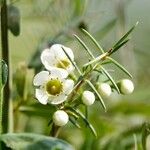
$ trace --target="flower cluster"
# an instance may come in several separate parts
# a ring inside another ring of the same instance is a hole
[[[123,79],[117,83],[105,68],[104,65],[110,63],[114,64],[131,78],[132,76],[125,68],[110,56],[126,43],[126,38],[134,28],[133,26],[132,30],[129,30],[130,32],[127,32],[125,36],[120,39],[111,49],[105,52],[101,47],[96,41],[87,31],[83,30],[86,35],[92,40],[101,52],[102,54],[96,57],[92,53],[85,44],[79,37],[75,35],[75,36],[82,46],[83,46],[90,57],[90,61],[83,65],[82,70],[78,67],[74,60],[74,54],[71,49],[60,44],[55,44],[48,48],[44,50],[41,54],[41,61],[45,68],[45,69],[34,76],[33,83],[35,87],[36,85],[35,96],[39,102],[44,105],[48,104],[55,105],[56,110],[54,113],[52,118],[53,126],[62,126],[66,125],[68,121],[74,124],[75,126],[80,128],[80,125],[78,123],[78,118],[82,118],[83,120],[90,129],[96,136],[96,133],[92,125],[88,121],[84,114],[79,110],[79,105],[84,105],[88,107],[96,102],[94,101],[99,101],[104,109],[106,110],[106,106],[102,98],[111,96],[112,92],[115,90],[120,94],[131,94],[134,89],[134,85],[131,80],[127,79]],[[106,81],[101,81],[100,76],[108,77]],[[86,84],[86,86],[82,85]]]
[[[34,86],[36,86],[35,95],[35,96],[40,103],[45,105],[45,104],[49,103],[55,105],[61,104],[62,103],[66,101],[68,96],[71,92],[74,86],[74,81],[68,78],[68,76],[74,69],[73,65],[72,64],[65,54],[62,49],[63,48],[70,58],[74,61],[74,55],[71,49],[62,45],[58,44],[55,44],[48,49],[48,48],[43,51],[41,55],[41,61],[44,66],[46,70],[42,71],[35,75],[33,82]],[[54,115],[54,122],[57,125],[61,126],[65,124],[65,123],[58,123],[58,119],[61,122],[62,119],[68,120],[67,114],[61,110],[62,111],[58,110]],[[64,121],[67,123],[69,121]]]

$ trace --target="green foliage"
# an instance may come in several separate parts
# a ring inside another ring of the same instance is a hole
[[[18,36],[20,33],[20,12],[18,8],[12,5],[8,5],[7,9],[8,8],[7,12],[8,10],[8,28],[14,36]]]
[[[46,118],[51,119],[51,118],[53,114],[55,110],[56,112],[56,108],[50,105],[45,105],[47,106],[43,105],[42,105],[38,103],[34,103],[36,104],[25,105],[25,106],[23,105],[19,107],[19,111],[22,113],[26,114],[28,116],[40,116]]]
[[[97,90],[96,89],[94,85],[88,80],[85,81],[88,83],[88,84],[96,94],[98,97],[98,99],[100,102],[105,111],[107,111],[105,104],[101,96]]]
[[[0,135],[3,131],[1,130],[3,129],[2,125],[2,121],[3,109],[3,89],[7,81],[8,75],[8,71],[7,64],[2,60],[0,63]]]
[[[4,143],[5,145],[5,146],[4,150],[7,148],[10,148],[14,150],[36,150],[34,149],[42,150],[46,149],[56,150],[73,150],[73,147],[67,143],[61,140],[54,138],[41,135],[30,133],[21,133],[15,134],[7,133],[9,134],[4,134],[0,136],[0,141]]]

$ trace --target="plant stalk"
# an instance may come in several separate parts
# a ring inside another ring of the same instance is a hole
[[[8,71],[9,69],[9,52],[8,35],[8,27],[7,18],[8,20],[7,13],[7,0],[3,0],[1,8],[1,35],[2,51],[2,61],[3,59],[6,63],[8,67]],[[2,116],[2,131],[3,133],[7,133],[8,132],[9,120],[8,122],[9,118],[8,116],[9,108],[9,101],[10,95],[9,78],[9,72],[8,74],[8,79],[3,91],[3,101],[2,99],[3,103],[2,108],[3,109]]]

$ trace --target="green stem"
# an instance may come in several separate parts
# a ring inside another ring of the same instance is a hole
[[[3,2],[1,8],[1,35],[2,51],[2,58],[6,63],[8,66],[8,71],[9,69],[9,53],[8,38],[7,17],[7,0],[3,0]],[[3,91],[3,104],[2,109],[3,107],[2,122],[2,131],[3,133],[7,133],[8,129],[8,119],[9,103],[10,92],[9,83],[9,73],[8,75],[8,79]]]
[[[52,128],[50,132],[50,136],[54,137],[58,137],[59,131],[60,131],[60,127],[55,125],[56,124],[52,124]]]

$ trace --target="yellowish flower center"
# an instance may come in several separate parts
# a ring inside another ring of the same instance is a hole
[[[62,91],[63,85],[62,87],[62,82],[60,80],[56,79],[51,79],[53,80],[49,80],[46,84],[46,90],[48,94],[53,95],[57,95],[61,93]]]
[[[61,60],[57,63],[56,67],[66,69],[70,64],[69,60],[67,59],[63,59],[65,60]]]

